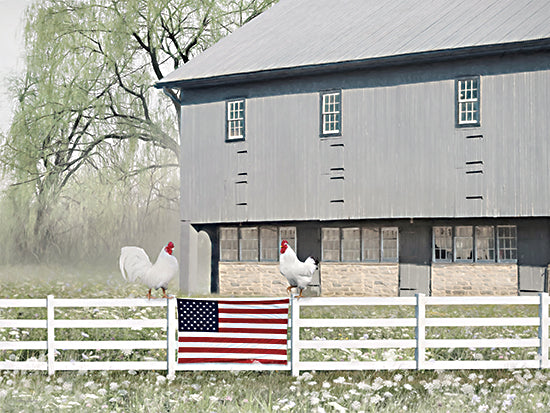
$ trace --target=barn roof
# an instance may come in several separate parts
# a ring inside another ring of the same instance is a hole
[[[524,49],[547,48],[550,44],[550,1],[545,0],[341,0],[282,0],[270,9],[243,26],[158,82],[156,87],[213,84],[267,76],[284,76],[297,71],[333,70],[335,65],[344,66],[382,64],[386,62],[415,59],[431,59],[444,56],[472,55],[520,48]]]

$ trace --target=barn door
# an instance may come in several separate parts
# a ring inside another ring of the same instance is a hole
[[[519,283],[519,289],[520,295],[528,295],[532,294],[535,295],[541,292],[545,292],[546,266],[519,265],[518,269]]]
[[[419,292],[428,296],[430,295],[431,265],[405,263],[399,263],[399,296],[413,296]]]

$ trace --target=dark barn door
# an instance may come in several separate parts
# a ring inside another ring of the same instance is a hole
[[[413,296],[419,292],[428,296],[431,295],[431,227],[426,225],[411,223],[410,224],[401,226],[399,236],[399,296]]]

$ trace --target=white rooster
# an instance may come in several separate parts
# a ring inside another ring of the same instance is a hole
[[[156,261],[153,265],[145,251],[141,248],[133,246],[122,247],[119,262],[121,272],[124,279],[131,282],[139,282],[149,287],[147,299],[156,298],[151,295],[151,289],[162,289],[163,293],[163,298],[169,298],[166,293],[166,289],[170,280],[174,277],[178,270],[178,261],[172,254],[174,244],[170,241],[160,252]]]
[[[287,241],[283,240],[281,244],[279,269],[281,274],[286,277],[290,285],[286,288],[289,294],[292,288],[299,288],[299,293],[298,298],[303,297],[302,293],[305,288],[311,283],[313,274],[318,268],[318,261],[312,257],[308,257],[303,263],[297,258],[296,254],[289,245]]]

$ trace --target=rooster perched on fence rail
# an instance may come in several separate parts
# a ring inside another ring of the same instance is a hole
[[[156,298],[151,295],[151,289],[162,289],[163,293],[163,298],[172,298],[167,296],[166,291],[168,284],[178,271],[178,261],[172,254],[174,244],[170,241],[166,246],[161,249],[156,262],[152,264],[147,254],[142,248],[133,246],[122,247],[119,262],[121,272],[124,279],[130,282],[139,282],[150,288],[147,294],[147,299]]]
[[[287,288],[287,292],[290,293],[291,289],[295,288],[299,289],[299,293],[298,298],[303,297],[303,291],[312,281],[313,274],[318,268],[318,260],[314,258],[309,257],[303,262],[298,259],[295,252],[291,248],[286,240],[283,240],[281,244],[279,266],[280,273],[287,278],[290,285]]]

